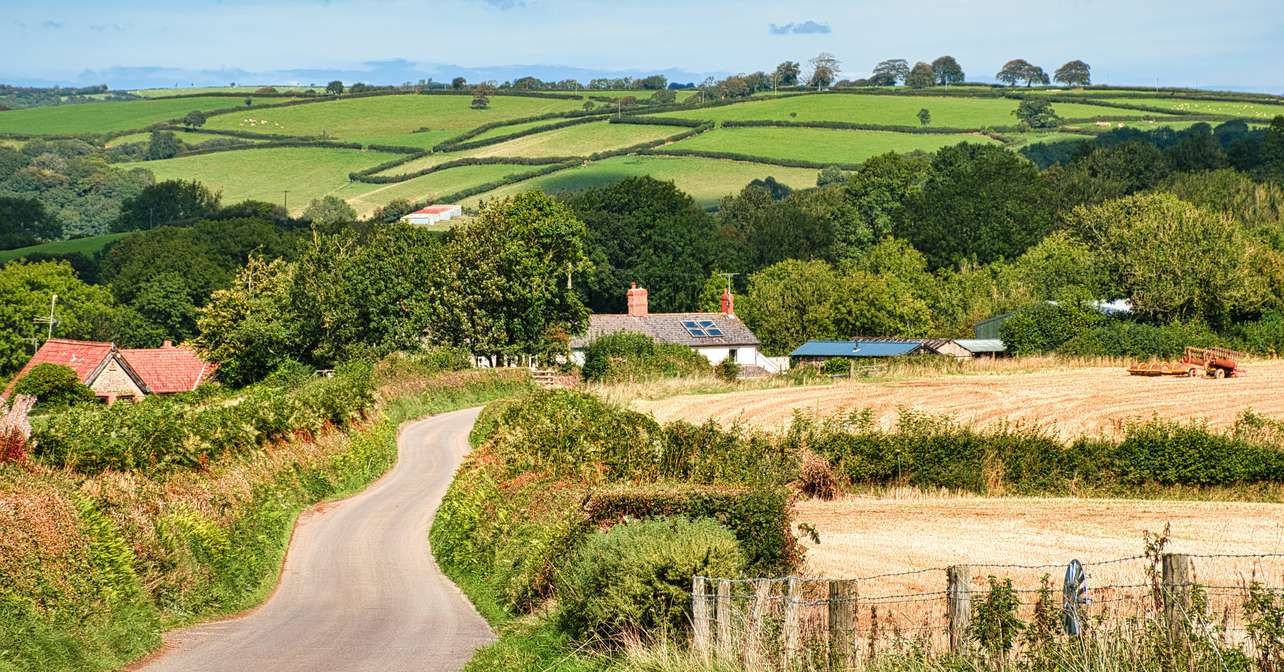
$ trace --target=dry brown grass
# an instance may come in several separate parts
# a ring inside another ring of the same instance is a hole
[[[1009,421],[1041,426],[1062,437],[1116,434],[1127,421],[1163,418],[1204,420],[1214,427],[1227,427],[1248,407],[1267,416],[1284,417],[1284,361],[1266,360],[1246,363],[1247,376],[1228,380],[1130,377],[1122,366],[1083,366],[1081,362],[1054,360],[1002,360],[994,363],[978,363],[975,368],[942,370],[926,375],[907,367],[900,376],[839,382],[828,385],[742,391],[720,394],[684,395],[662,399],[633,397],[632,406],[663,421],[682,420],[701,422],[712,417],[725,423],[739,419],[752,427],[775,432],[786,428],[796,411],[814,412],[822,416],[854,408],[871,408],[882,427],[892,426],[902,409],[944,415],[982,427]]]

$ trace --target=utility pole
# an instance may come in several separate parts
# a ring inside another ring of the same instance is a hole
[[[34,321],[41,324],[47,324],[47,340],[51,339],[54,327],[57,323],[55,316],[55,309],[57,298],[56,292],[51,298],[51,306],[49,315],[47,318],[41,317],[35,318]]]

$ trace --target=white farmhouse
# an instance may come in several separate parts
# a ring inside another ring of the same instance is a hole
[[[723,292],[721,312],[661,313],[649,313],[647,291],[634,283],[627,293],[628,314],[591,314],[587,332],[571,340],[572,359],[576,364],[583,365],[587,345],[598,337],[621,332],[644,334],[659,342],[685,345],[700,353],[715,365],[730,357],[744,367],[746,374],[767,372],[774,373],[780,371],[780,363],[759,354],[760,342],[752,332],[734,313],[734,299],[730,292]]]

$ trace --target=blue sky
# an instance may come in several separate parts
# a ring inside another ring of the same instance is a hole
[[[683,78],[766,69],[785,59],[803,61],[822,50],[840,58],[844,77],[861,77],[884,57],[928,61],[947,52],[958,59],[972,81],[989,81],[1005,60],[1021,57],[1052,70],[1075,57],[1093,64],[1095,80],[1102,83],[1216,87],[1284,93],[1284,15],[1277,0],[1114,0],[1015,1],[920,0],[916,2],[705,0],[247,0],[5,0],[0,17],[0,83],[107,83],[117,87],[194,82],[200,84],[310,82],[334,75],[351,82],[392,83],[424,77],[447,79],[457,71],[473,79],[506,78],[528,71],[544,77],[660,72]]]

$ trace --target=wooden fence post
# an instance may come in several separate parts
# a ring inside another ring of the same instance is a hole
[[[830,670],[843,670],[852,657],[855,645],[856,582],[852,580],[830,580],[828,597],[829,661]]]
[[[799,653],[800,629],[799,611],[801,595],[800,580],[796,577],[789,577],[787,584],[787,592],[785,597],[783,631],[785,643],[784,650],[785,659],[783,667],[789,668],[797,658]]]
[[[1185,638],[1187,617],[1191,603],[1190,599],[1192,575],[1192,565],[1189,555],[1172,553],[1162,555],[1162,595],[1164,603],[1164,611],[1170,638],[1175,642]]]
[[[733,649],[733,643],[732,620],[733,616],[732,601],[732,584],[730,580],[720,579],[717,588],[717,602],[716,607],[717,629],[717,648],[719,656],[725,660],[730,660],[734,656]]]
[[[947,590],[950,650],[956,653],[961,651],[966,647],[971,614],[970,566],[966,565],[954,565],[947,568]]]
[[[757,579],[754,583],[754,595],[744,645],[744,660],[746,668],[751,672],[763,668],[765,661],[762,649],[762,638],[767,612],[770,605],[772,582],[766,579]]]
[[[697,655],[707,660],[710,651],[710,619],[708,611],[708,602],[706,592],[706,579],[698,576],[693,578],[692,585],[692,623],[693,629],[692,646]]]

